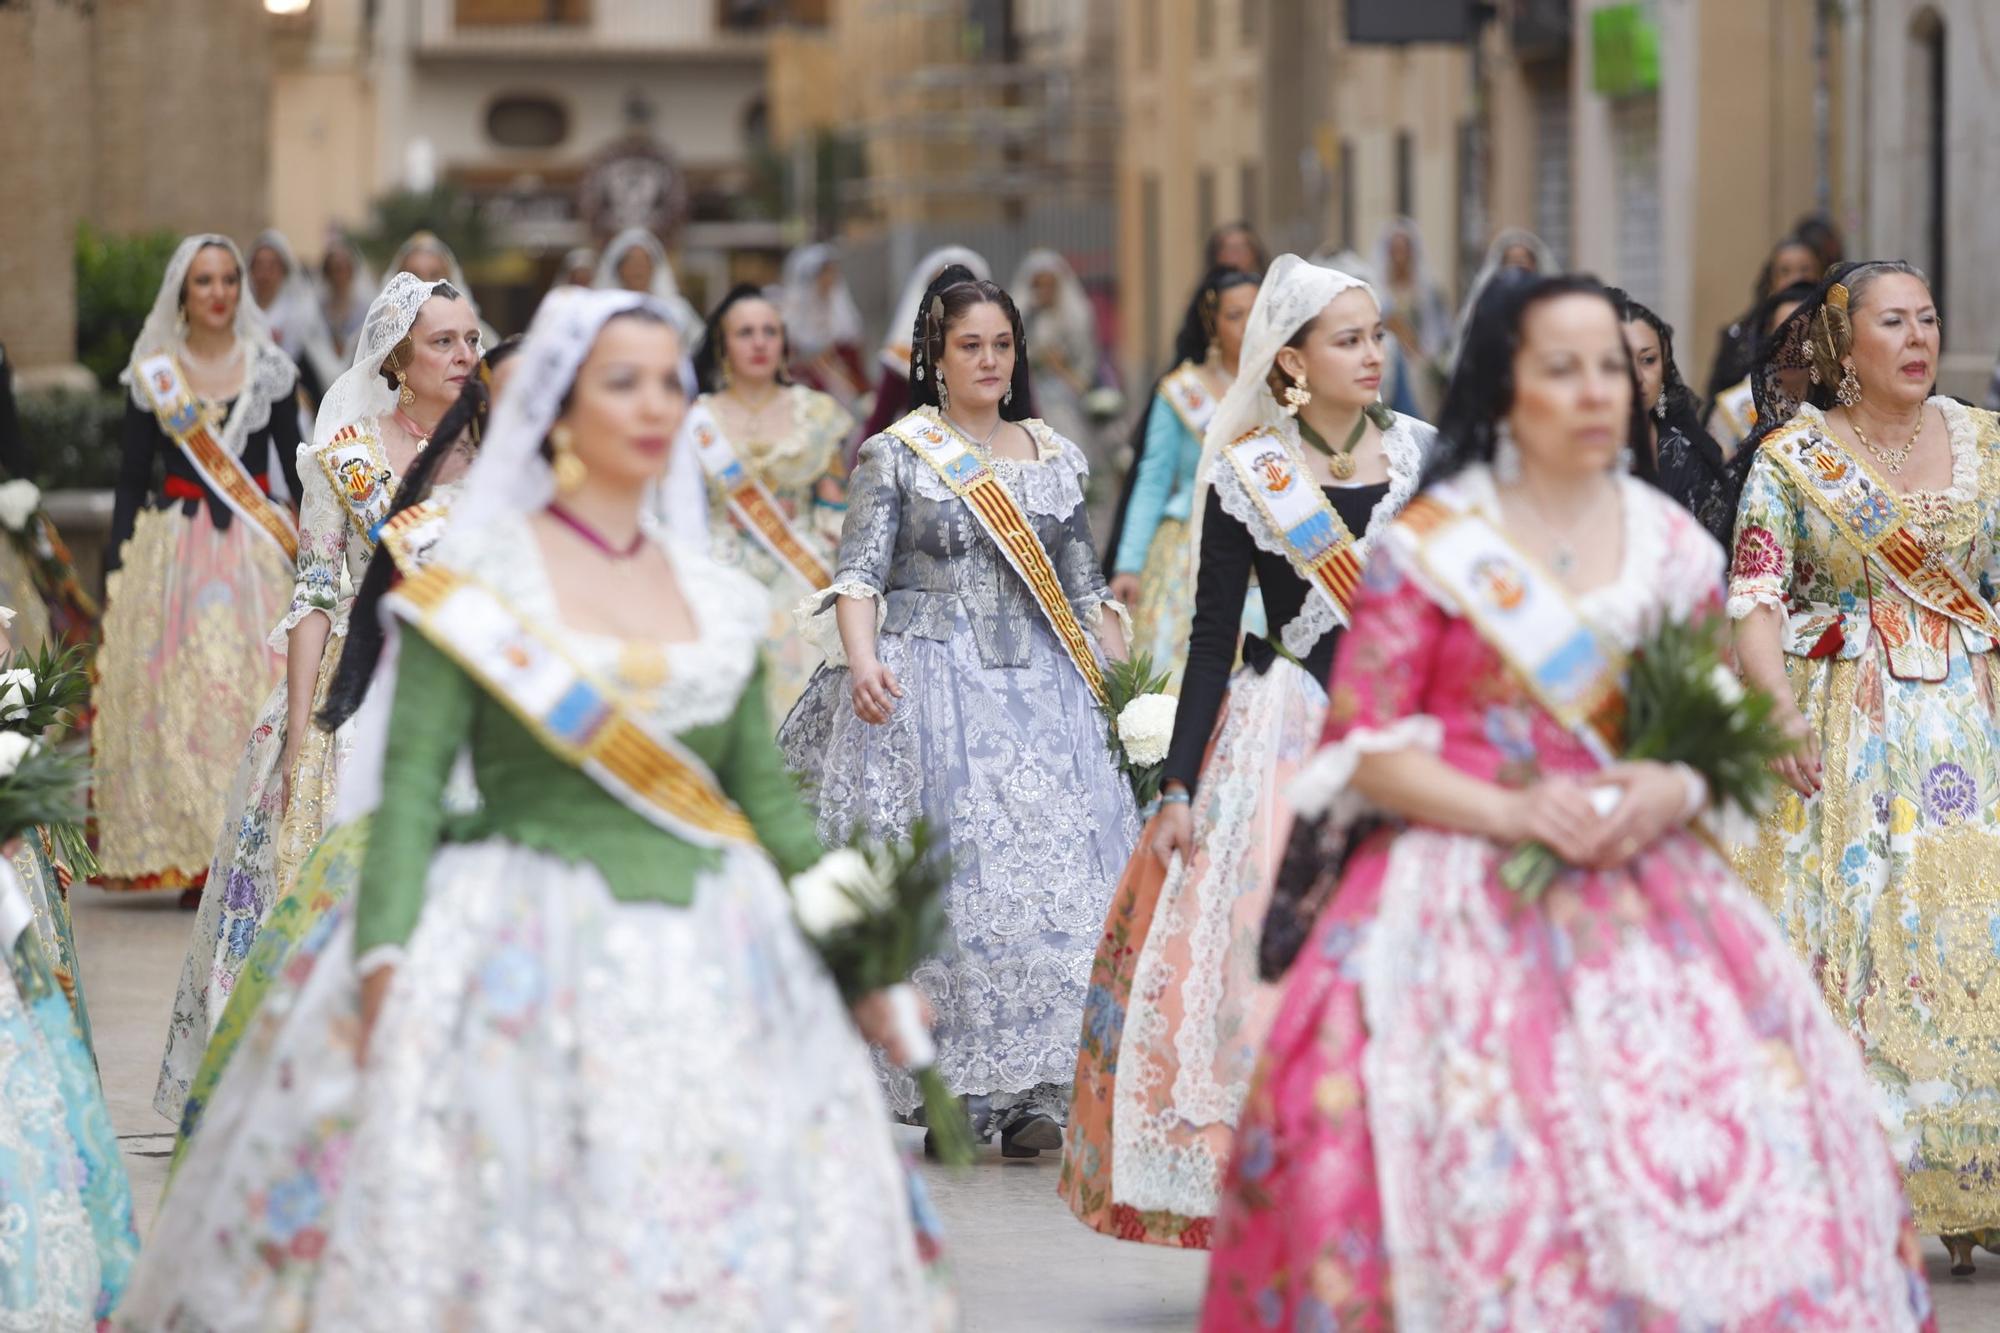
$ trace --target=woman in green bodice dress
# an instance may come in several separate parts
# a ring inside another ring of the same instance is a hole
[[[221,1080],[163,1208],[120,1319],[125,1327],[601,1329],[923,1328],[942,1315],[863,1038],[793,919],[782,879],[819,858],[815,832],[771,741],[758,654],[766,613],[761,588],[643,523],[648,490],[664,471],[683,409],[679,343],[658,303],[636,293],[561,291],[545,301],[432,561],[388,596],[395,659],[381,762],[365,729],[344,782],[378,796],[355,901],[284,1015],[260,1021]],[[448,816],[444,789],[465,755],[483,800],[477,814]]]

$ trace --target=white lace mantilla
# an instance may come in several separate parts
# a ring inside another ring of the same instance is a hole
[[[1372,537],[1397,516],[1416,492],[1427,456],[1437,434],[1432,426],[1397,413],[1392,428],[1382,436],[1389,488],[1372,509],[1365,531],[1354,535],[1357,558],[1365,562]],[[1224,511],[1243,524],[1260,550],[1290,560],[1289,544],[1273,528],[1227,458],[1218,454],[1211,462],[1208,483],[1212,486]],[[1284,650],[1303,661],[1321,638],[1342,623],[1333,602],[1313,583],[1299,613],[1279,633]],[[1266,433],[1280,442],[1303,471],[1308,467],[1294,424],[1287,429],[1271,429]]]

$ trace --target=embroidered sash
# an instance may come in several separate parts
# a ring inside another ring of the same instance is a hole
[[[222,498],[233,514],[275,543],[290,561],[297,562],[298,531],[289,513],[261,490],[238,457],[230,454],[217,442],[173,358],[163,353],[140,362],[136,375],[151,400],[158,422],[210,489]],[[289,401],[274,405],[273,410],[289,410]],[[244,393],[254,391],[246,384]]]
[[[667,832],[706,847],[756,843],[752,826],[699,757],[670,736],[657,736],[625,713],[616,695],[568,657],[555,639],[527,621],[491,588],[460,571],[436,563],[409,576],[384,602],[478,681],[554,754],[590,776],[619,801]]]
[[[1161,380],[1158,392],[1165,398],[1187,429],[1197,440],[1201,439],[1218,406],[1218,401],[1210,391],[1194,362],[1184,362]]]
[[[1738,443],[1748,438],[1758,421],[1754,393],[1750,381],[1746,379],[1717,395],[1716,406],[1722,414],[1724,422]],[[1727,451],[1734,451],[1731,445]]]
[[[379,544],[388,553],[398,571],[407,579],[427,565],[444,530],[449,510],[449,500],[435,496],[414,504],[382,521],[379,526]]]
[[[698,402],[688,412],[686,428],[704,472],[721,490],[733,520],[780,564],[816,592],[829,586],[834,578],[796,527],[788,520],[775,497],[737,458],[707,404]]]
[[[887,430],[931,467],[964,504],[1026,586],[1071,660],[1100,704],[1109,701],[1103,675],[1093,648],[1066,595],[1049,556],[1016,501],[991,468],[958,435],[921,410],[907,415]]]
[[[1888,652],[1892,674],[1901,679],[1943,680],[1948,670],[1946,620],[2000,641],[2000,617],[1960,570],[1938,558],[1909,531],[1909,512],[1901,496],[1825,433],[1808,428],[1787,432],[1766,442],[1766,448],[1804,494],[1852,544],[1870,558],[1871,588],[1869,615]],[[1876,589],[1877,573],[1887,589]],[[1884,597],[1884,590],[1901,595]]]
[[[1341,626],[1349,623],[1351,602],[1362,568],[1358,543],[1311,475],[1279,438],[1266,431],[1252,430],[1222,451],[1269,530],[1259,535],[1276,546],[1310,587],[1329,601]]]
[[[319,455],[320,465],[334,491],[343,504],[358,534],[372,544],[377,541],[377,531],[392,501],[395,478],[376,435],[362,431],[357,423],[340,429]]]
[[[1427,493],[1412,500],[1391,532],[1395,541],[1454,602],[1548,712],[1570,731],[1600,763],[1610,764],[1623,747],[1625,654],[1579,611],[1567,592],[1481,514]]]

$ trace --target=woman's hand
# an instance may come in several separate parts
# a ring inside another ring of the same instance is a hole
[[[1109,584],[1109,589],[1114,599],[1129,608],[1137,604],[1141,595],[1141,583],[1139,575],[1132,573],[1118,573],[1113,576]]]
[[[361,1028],[357,1048],[357,1064],[366,1067],[372,1034],[384,1002],[393,983],[397,969],[395,965],[384,964],[367,973],[361,980]]]
[[[1496,840],[1504,843],[1539,842],[1555,853],[1564,863],[1588,867],[1596,862],[1605,821],[1591,802],[1586,786],[1573,777],[1547,777],[1528,788],[1511,794]]]
[[[1153,832],[1148,845],[1163,866],[1171,866],[1173,856],[1179,855],[1184,866],[1192,859],[1192,821],[1190,804],[1185,801],[1164,802],[1152,823]],[[1168,784],[1168,790],[1186,791],[1182,784],[1176,782]]]
[[[1653,762],[1618,763],[1605,771],[1595,785],[1619,787],[1623,792],[1619,803],[1604,819],[1598,838],[1599,856],[1585,864],[1604,869],[1624,864],[1651,846],[1665,833],[1684,824],[1688,812],[1689,784],[1673,766]]]
[[[851,1014],[858,1029],[867,1042],[883,1049],[891,1061],[900,1067],[907,1067],[913,1054],[905,1048],[894,1014],[894,1007],[888,991],[880,990],[864,995],[853,1004]],[[927,1029],[935,1026],[935,1013],[929,1001],[919,993],[918,1000],[921,1021]]]
[[[888,721],[897,700],[903,697],[903,691],[893,671],[878,660],[872,658],[850,668],[853,707],[860,720],[877,726]]]
[[[1810,798],[1822,789],[1823,773],[1818,737],[1806,718],[1795,708],[1781,706],[1773,715],[1771,721],[1798,744],[1796,749],[1772,762],[1772,771],[1801,797]]]

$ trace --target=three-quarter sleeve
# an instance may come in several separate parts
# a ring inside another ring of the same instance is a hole
[[[847,661],[833,609],[841,596],[874,601],[878,631],[886,614],[889,579],[902,517],[902,498],[897,465],[907,451],[896,439],[883,433],[865,442],[847,487],[846,504],[834,581],[828,588],[809,595],[794,612],[801,634],[831,665],[844,666]]]
[[[331,620],[338,604],[347,543],[352,529],[347,511],[316,455],[304,470],[298,551],[290,609],[270,635],[270,646],[282,650],[289,632],[313,611],[323,613]]]
[[[302,496],[302,485],[297,459],[302,444],[296,395],[289,394],[271,405],[271,417],[268,427],[270,447],[275,454],[289,494],[294,497]],[[263,469],[253,465],[250,470],[253,474]]]
[[[1734,620],[1746,617],[1760,605],[1788,612],[1793,578],[1793,557],[1800,530],[1798,499],[1780,464],[1766,450],[1753,461],[1739,504],[1728,589],[1728,613]]]
[[[822,853],[813,818],[799,795],[797,784],[775,744],[766,701],[765,666],[759,662],[731,719],[729,750],[717,767],[717,776],[725,791],[749,819],[760,842],[787,876],[798,873],[816,862]]]
[[[1112,608],[1126,625],[1128,639],[1130,627],[1123,608],[1111,596],[1102,570],[1086,504],[1088,464],[1080,449],[1066,441],[1063,454],[1055,465],[1073,470],[1077,501],[1062,521],[1050,558],[1075,615],[1088,628],[1095,631],[1106,608]]]
[[[358,960],[377,950],[398,948],[408,940],[420,915],[429,865],[439,842],[445,817],[444,793],[456,756],[468,739],[479,692],[477,684],[418,632],[402,633],[394,677],[387,749],[383,760],[381,800],[373,822],[357,895],[354,951]]]
[[[121,457],[115,485],[114,516],[105,561],[107,573],[121,568],[123,547],[133,534],[137,514],[151,492],[154,461],[158,443],[158,425],[154,415],[127,400],[121,430]]]
[[[1223,507],[1220,497],[1213,488],[1208,494],[1203,520],[1199,566],[1186,669],[1183,678],[1172,739],[1163,770],[1163,780],[1178,780],[1192,793],[1197,787],[1201,762],[1225,696],[1241,633],[1242,614],[1256,549],[1249,531]]]
[[[1113,567],[1116,573],[1139,573],[1142,569],[1176,480],[1184,430],[1171,405],[1157,392],[1150,406],[1141,454]]]

